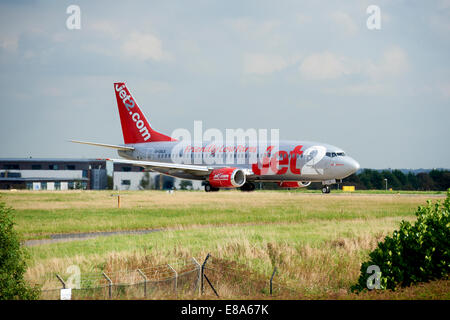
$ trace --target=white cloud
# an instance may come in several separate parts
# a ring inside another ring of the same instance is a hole
[[[321,53],[312,54],[306,57],[301,64],[299,70],[303,77],[310,79],[322,80],[325,79],[334,79],[346,75],[350,74],[354,72],[354,66],[346,59],[342,57],[339,57],[332,53],[328,52]]]
[[[89,26],[96,32],[103,33],[108,35],[112,38],[117,38],[121,36],[121,34],[120,30],[117,26],[117,25],[110,22],[106,20],[98,20],[100,21],[96,21]]]
[[[239,18],[227,20],[227,24],[231,26],[231,28],[240,33],[250,34],[256,36],[263,36],[269,32],[275,31],[281,24],[279,20],[273,20],[259,21],[252,18],[242,17],[244,18]]]
[[[157,36],[150,32],[123,32],[120,27],[106,20],[100,20],[90,25],[91,29],[96,32],[107,36],[116,41],[122,42],[121,48],[120,52],[126,56],[137,59],[141,61],[145,61],[149,60],[160,61],[170,59],[171,55],[163,50],[162,41]],[[101,54],[111,56],[112,54],[109,50],[98,46],[97,43],[92,43],[84,46],[87,50]]]
[[[313,21],[310,15],[306,15],[301,13],[299,13],[295,15],[295,20],[298,24],[302,25],[307,24]]]
[[[440,0],[437,5],[438,9],[446,9],[450,8],[450,0]]]
[[[353,20],[347,13],[339,11],[338,11],[331,13],[331,19],[334,23],[333,27],[334,27],[342,33],[347,36],[352,36],[358,33],[358,28],[356,24]]]
[[[331,79],[336,79],[346,75],[357,74],[365,75],[373,81],[379,81],[388,77],[390,78],[400,76],[409,70],[409,64],[407,55],[404,50],[398,47],[390,47],[384,51],[382,56],[379,60],[375,62],[371,60],[365,61],[359,61],[329,52],[314,53],[306,57],[301,64],[299,69],[302,76],[308,79],[320,80]]]
[[[87,52],[93,53],[105,56],[113,56],[117,53],[114,51],[109,49],[108,47],[97,44],[92,42],[93,43],[88,43],[81,46],[81,48]]]
[[[244,57],[244,69],[243,67],[244,74],[250,74],[263,75],[272,73],[283,69],[288,66],[288,62],[283,57],[276,55],[272,55],[262,54],[256,53],[258,54],[245,54]]]
[[[261,21],[251,18],[244,17],[242,18],[230,19],[225,21],[226,25],[237,34],[240,38],[244,39],[248,46],[263,48],[280,48],[286,41],[286,34],[279,32],[283,24],[277,20],[269,20]]]
[[[429,23],[431,28],[435,31],[440,33],[447,34],[450,32],[450,23],[448,15],[442,14],[443,13],[439,14],[435,14],[430,17],[429,18]]]
[[[2,38],[0,38],[0,48],[4,49],[11,52],[15,52],[17,50],[18,46],[18,36],[8,35],[10,36],[2,36]]]
[[[389,94],[391,89],[388,85],[381,83],[357,83],[359,84],[343,85],[345,86],[336,87],[324,88],[324,92],[329,94],[342,95],[370,95],[374,96],[382,94]]]
[[[141,33],[133,32],[129,37],[123,44],[121,48],[123,53],[131,57],[133,57],[143,61],[150,60],[160,61],[164,58],[164,54],[162,48],[162,44],[161,40],[154,35],[150,33]]]
[[[439,88],[441,93],[444,98],[449,99],[450,99],[450,83],[445,83],[439,86]]]
[[[65,42],[70,41],[70,33],[66,31],[62,32],[58,32],[51,35],[52,40],[57,43],[61,43]]]
[[[397,47],[391,47],[384,52],[380,62],[376,63],[369,62],[367,69],[367,73],[370,77],[375,79],[379,79],[387,77],[398,76],[404,73],[409,69],[409,65],[407,56],[405,52],[401,48]]]
[[[54,97],[58,97],[62,96],[62,90],[60,88],[51,86],[52,87],[45,87],[42,91],[42,92],[45,96]]]

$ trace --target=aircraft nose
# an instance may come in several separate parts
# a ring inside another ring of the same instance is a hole
[[[349,169],[351,169],[351,173],[355,173],[360,168],[360,164],[355,160],[353,158],[349,158],[348,161]]]

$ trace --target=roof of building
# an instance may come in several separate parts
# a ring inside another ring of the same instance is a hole
[[[89,181],[89,179],[87,178],[70,178],[50,177],[38,177],[34,178],[32,177],[24,178],[18,177],[6,178],[0,177],[0,182],[31,182],[52,181]]]
[[[107,160],[105,159],[93,159],[73,158],[0,158],[0,162],[103,162]]]

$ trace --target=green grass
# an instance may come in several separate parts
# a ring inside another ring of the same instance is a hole
[[[426,195],[442,195],[446,194],[446,191],[427,191],[405,190],[369,190],[356,190],[351,192],[347,191],[332,189],[331,191],[332,193],[341,194],[387,194],[385,195],[392,194],[409,194],[413,195],[417,194]],[[322,193],[322,191],[320,190],[300,189],[295,190],[288,190],[292,192],[311,193]],[[286,192],[286,190],[280,190],[280,192]]]
[[[7,195],[8,204],[16,208],[17,229],[25,239],[35,239],[44,238],[51,234],[63,233],[108,231],[165,228],[175,228],[202,225],[217,225],[299,223],[312,219],[331,221],[337,221],[349,219],[364,219],[411,216],[418,205],[424,203],[424,198],[388,196],[370,196],[362,198],[356,195],[310,195],[299,193],[271,192],[250,195],[233,192],[226,192],[216,195],[208,202],[201,193],[181,193],[182,199],[171,204],[172,199],[164,198],[165,194],[159,193],[155,200],[157,205],[146,204],[145,199],[138,201],[136,204],[126,197],[133,197],[133,193],[125,194],[123,202],[128,201],[128,206],[118,209],[115,202],[109,198],[109,193],[87,193],[62,194],[54,193],[31,193]],[[102,197],[102,207],[90,207],[89,203],[95,204],[98,196]],[[43,208],[34,210],[35,202]],[[181,200],[192,198],[187,204]],[[153,193],[146,193],[151,200]],[[62,204],[68,208],[60,208]],[[22,207],[16,205],[22,202]],[[197,198],[201,203],[196,203]]]
[[[194,256],[209,251],[213,252],[228,244],[247,243],[260,248],[264,248],[268,242],[288,243],[294,246],[307,244],[313,247],[319,246],[325,242],[341,238],[361,237],[368,233],[376,234],[392,229],[400,222],[400,218],[342,220],[335,225],[318,220],[314,220],[291,224],[275,225],[233,226],[200,227],[184,230],[170,230],[141,235],[119,235],[107,237],[100,237],[88,240],[47,244],[30,247],[29,250],[36,261],[48,259],[70,257],[81,253],[85,256],[94,255],[104,255],[112,252],[116,253],[123,252],[144,252],[154,249],[167,254],[175,247],[183,246]]]
[[[349,219],[362,219],[404,216],[411,215],[411,211],[396,205],[391,205],[387,208],[364,211],[357,209],[344,210],[338,203],[335,207],[318,210],[303,210],[301,206],[281,207],[271,207],[263,210],[251,208],[233,209],[210,209],[199,207],[194,207],[187,209],[70,209],[53,210],[48,212],[40,210],[21,210],[17,215],[18,231],[23,234],[26,239],[34,239],[38,236],[59,233],[64,233],[125,230],[186,227],[192,225],[210,225],[263,223],[267,224],[284,223],[300,223],[312,219],[330,221],[337,221]]]

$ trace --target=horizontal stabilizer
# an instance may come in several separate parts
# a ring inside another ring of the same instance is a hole
[[[113,149],[126,151],[127,150],[135,150],[133,149],[135,148],[131,147],[116,145],[106,144],[90,142],[80,141],[73,140],[69,140],[70,142],[84,144],[96,146],[111,148]]]

